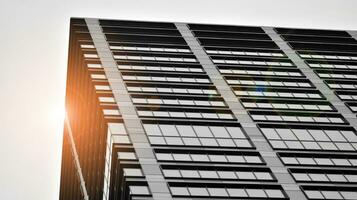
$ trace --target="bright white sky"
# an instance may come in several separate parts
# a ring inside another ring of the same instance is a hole
[[[70,17],[87,17],[121,19],[189,22],[246,25],[265,25],[291,27],[304,27],[334,29],[352,29],[357,30],[357,0],[300,0],[296,1],[286,0],[200,0],[115,0],[64,0],[60,1],[46,0],[0,0],[0,130],[0,199],[19,200],[58,200],[59,186],[63,121],[60,114],[63,109],[66,74],[66,68]]]

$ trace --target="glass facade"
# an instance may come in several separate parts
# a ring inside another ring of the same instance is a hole
[[[316,199],[357,199],[357,136],[356,132],[357,86],[357,41],[346,31],[314,30],[237,26],[85,19],[71,19],[71,28],[66,105],[73,130],[75,147],[64,138],[60,199],[99,199],[107,200],[142,199],[287,199],[293,200]],[[75,167],[71,159],[73,148],[77,149],[80,166]],[[83,182],[76,178],[78,170],[83,174]]]

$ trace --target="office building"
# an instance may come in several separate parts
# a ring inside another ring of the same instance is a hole
[[[89,19],[71,18],[66,99],[67,116],[64,136],[60,199],[118,200],[241,199],[308,200],[357,199],[357,118],[357,31],[347,31],[198,24]]]

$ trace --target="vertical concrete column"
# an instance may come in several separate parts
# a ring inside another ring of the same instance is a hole
[[[172,197],[167,183],[162,173],[159,165],[156,159],[151,146],[148,140],[143,127],[132,102],[129,93],[126,88],[120,71],[118,70],[116,62],[114,59],[108,43],[103,32],[98,19],[85,19],[88,28],[104,70],[106,76],[121,114],[130,139],[132,143],[142,169],[147,181],[154,200],[170,200]]]
[[[276,154],[258,128],[255,122],[251,118],[227,83],[197,40],[186,24],[182,23],[176,23],[177,28],[202,66],[222,97],[225,101],[240,123],[242,127],[246,132],[255,146],[266,162],[268,167],[270,168],[285,191],[291,200],[306,200],[305,196],[288,172],[286,168],[279,159]]]
[[[357,130],[357,120],[356,116],[339,98],[334,92],[334,91],[330,89],[316,73],[314,73],[314,70],[309,67],[300,57],[295,50],[292,49],[280,36],[272,27],[263,27],[264,30],[277,45],[288,57],[301,71],[315,86],[337,110],[349,123],[352,126]],[[356,38],[357,36],[356,32],[355,34]]]

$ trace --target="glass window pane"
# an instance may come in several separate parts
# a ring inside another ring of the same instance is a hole
[[[188,189],[185,187],[170,187],[170,188],[172,195],[184,196],[188,196],[189,194]]]
[[[255,175],[257,179],[266,180],[273,180],[273,178],[269,172],[254,172]]]
[[[298,181],[310,181],[310,179],[308,175],[304,173],[294,173],[292,174],[294,178]]]
[[[206,188],[190,187],[188,188],[191,195],[192,196],[209,196],[208,192]]]
[[[339,174],[327,174],[328,178],[333,182],[347,182],[347,180],[343,175]]]
[[[329,181],[326,175],[324,174],[320,174],[310,173],[308,174],[313,181],[329,182],[327,181]]]
[[[198,137],[213,137],[212,133],[211,132],[207,126],[193,126],[194,129]]]
[[[135,168],[125,168],[123,169],[124,175],[125,176],[143,176],[141,169]]]
[[[321,193],[320,191],[312,191],[309,190],[305,191],[305,192],[308,197],[308,198],[313,199],[324,199],[324,198]]]
[[[244,156],[237,156],[231,155],[233,156],[227,156],[227,160],[228,158],[229,162],[236,163],[245,163],[245,161],[243,157]]]
[[[347,140],[341,135],[341,133],[339,131],[331,130],[326,130],[324,131],[332,141],[343,142]]]
[[[228,138],[230,137],[228,133],[224,127],[216,126],[210,126],[210,128],[214,136],[214,137],[219,138]]]
[[[314,160],[311,158],[297,158],[297,160],[298,160],[300,164],[309,165],[315,165],[316,164]]]
[[[165,139],[168,145],[183,145],[183,142],[180,137],[165,137]]]
[[[200,178],[200,177],[199,173],[195,170],[180,170],[181,173],[183,177],[190,178]]]
[[[165,177],[181,177],[181,175],[179,171],[180,170],[172,169],[166,169],[162,170]]]
[[[173,156],[174,160],[179,161],[191,161],[191,159],[189,155],[187,154],[173,154]]]
[[[118,152],[118,155],[119,159],[135,160],[136,158],[136,156],[134,152]]]
[[[241,129],[242,128],[236,127],[226,127],[226,128],[233,139],[234,138],[246,138],[244,134]]]
[[[296,136],[294,135],[290,129],[276,129],[277,132],[283,140],[297,140]]]
[[[150,194],[149,190],[147,186],[129,186],[130,192],[131,194],[136,195],[148,195]]]
[[[159,125],[159,126],[161,130],[163,135],[166,136],[179,136],[179,135],[174,125],[164,125],[163,124]]]
[[[258,156],[244,156],[245,160],[249,163],[263,163],[262,159]]]
[[[349,161],[345,159],[331,159],[332,161],[335,165],[346,166],[350,166],[351,165]]]
[[[180,135],[182,136],[195,137],[196,137],[195,133],[191,126],[183,125],[178,125],[176,126],[178,130]]]
[[[237,175],[239,179],[244,179],[242,180],[247,179],[252,180],[256,179],[253,173],[251,172],[236,172]]]
[[[203,146],[218,146],[218,144],[215,139],[205,138],[201,138],[200,140]]]
[[[235,144],[232,139],[217,139],[218,144],[222,147],[235,147]]]
[[[218,178],[218,173],[217,175],[216,171],[209,171],[201,170],[202,171],[199,171],[200,176],[201,174],[201,178],[216,179]]]
[[[355,182],[353,183],[357,182],[357,175],[345,175],[345,176],[349,182]]]
[[[227,197],[228,195],[228,194],[225,188],[208,188],[209,193],[211,196],[218,197]]]
[[[275,129],[271,128],[263,128],[261,129],[265,136],[269,139],[280,139],[279,135],[276,133]]]
[[[283,198],[285,197],[281,190],[267,189],[264,191],[267,193],[268,197],[273,198]]]
[[[357,192],[352,192],[342,191],[340,192],[341,194],[344,198],[349,200],[353,200],[357,199]]]
[[[238,189],[231,188],[227,189],[228,192],[230,197],[248,197],[248,195],[245,191],[244,189]]]
[[[281,157],[282,160],[284,164],[298,164],[298,160],[297,162],[296,158],[292,157]]]
[[[201,144],[198,138],[194,138],[184,137],[182,139],[185,145],[190,146],[201,146]]]
[[[338,193],[340,192],[334,191],[321,191],[323,195],[325,198],[326,199],[335,199],[333,200],[338,199],[343,199],[343,197]]]
[[[191,156],[194,161],[201,162],[209,162],[209,159],[207,155],[199,154],[191,154]]]
[[[351,131],[341,131],[342,133],[349,142],[357,142],[357,137],[355,133]]]
[[[156,153],[156,156],[158,160],[174,160],[174,157],[173,159],[172,154],[168,153]]]
[[[315,158],[316,163],[319,165],[333,165],[332,161],[330,159],[326,158]]]
[[[148,136],[149,135],[161,135],[161,132],[158,125],[154,124],[143,124],[145,130]]]
[[[227,160],[225,156],[223,155],[209,155],[210,160],[213,162],[227,162]]]
[[[239,147],[243,148],[252,147],[249,141],[244,139],[235,139],[234,142],[236,143],[237,147]]]
[[[309,130],[309,131],[313,138],[317,141],[330,141],[330,140],[325,133],[321,130]]]
[[[291,149],[303,149],[303,147],[301,143],[297,141],[287,141],[285,142],[287,146]]]
[[[232,171],[218,171],[218,174],[221,179],[237,179],[236,174]]]
[[[263,198],[267,197],[264,191],[265,190],[259,189],[246,189],[247,194],[248,192],[249,197],[256,197]]]
[[[151,144],[155,144],[158,145],[162,144],[166,144],[166,143],[163,137],[149,137],[149,140]]]
[[[306,141],[312,141],[314,140],[311,136],[307,131],[308,130],[302,129],[292,129],[292,130],[299,140]]]

